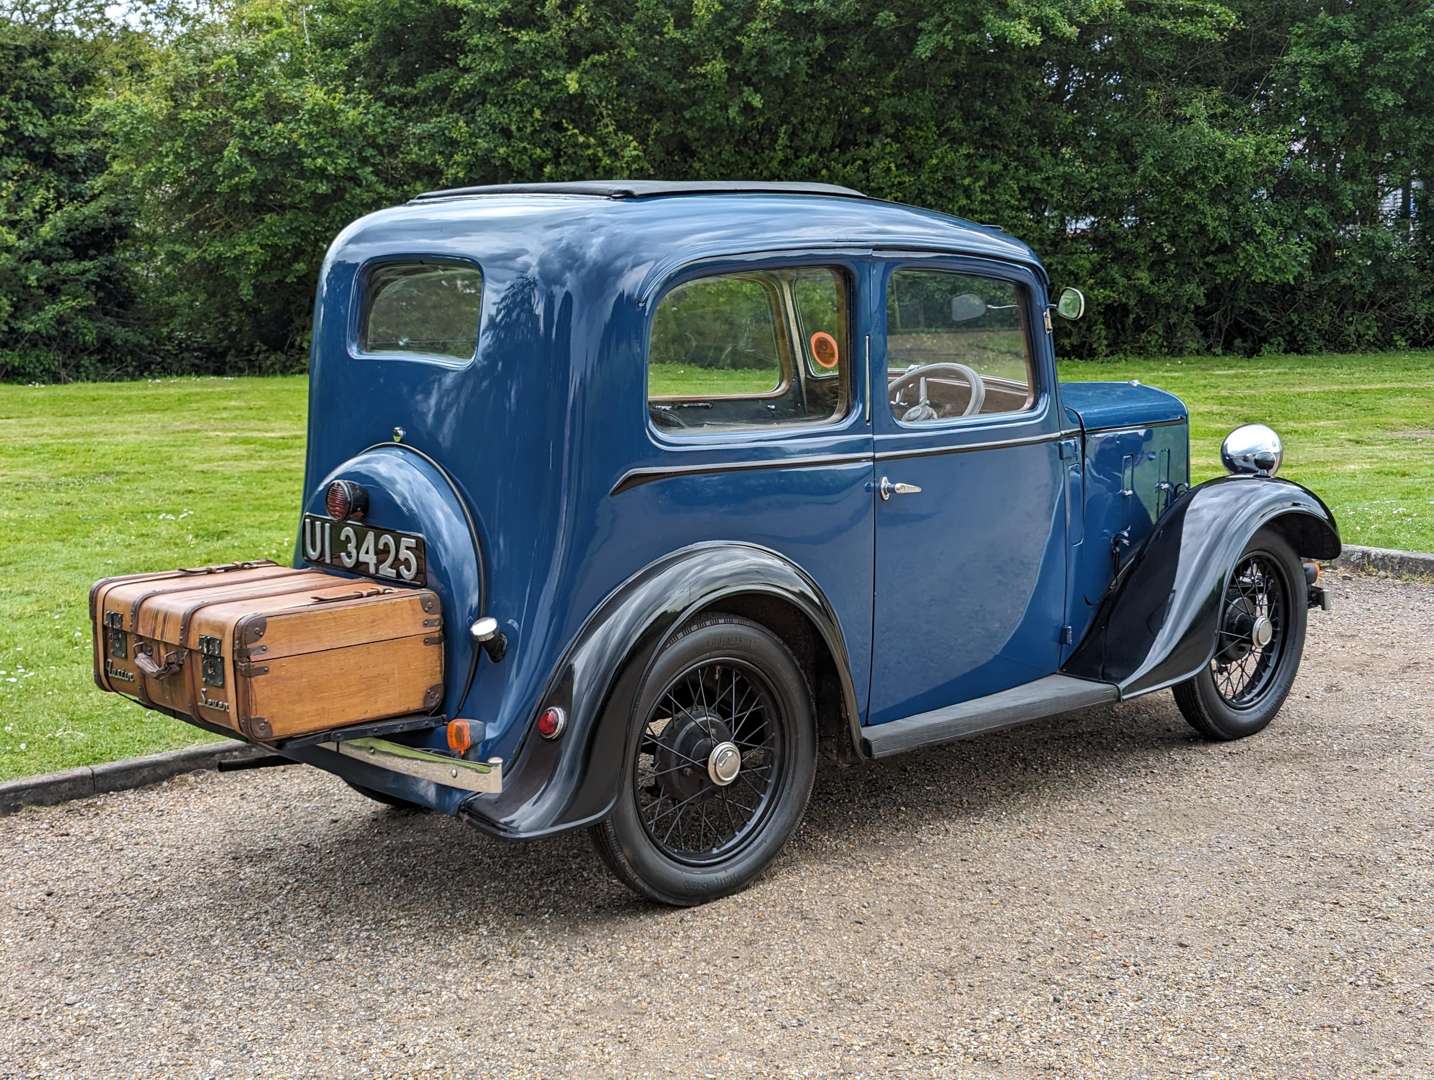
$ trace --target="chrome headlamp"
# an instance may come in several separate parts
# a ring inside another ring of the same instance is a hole
[[[1233,474],[1272,476],[1277,472],[1282,462],[1283,452],[1282,443],[1277,433],[1268,426],[1261,424],[1249,424],[1234,429],[1224,440],[1221,447],[1221,460],[1228,471]]]

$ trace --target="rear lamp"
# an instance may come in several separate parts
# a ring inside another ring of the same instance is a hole
[[[363,518],[368,508],[368,499],[366,491],[357,483],[346,480],[335,480],[327,488],[325,498],[325,506],[330,517],[340,521],[350,519],[358,520]]]
[[[455,719],[446,725],[447,742],[450,750],[459,755],[465,755],[475,743],[473,722],[465,719]]]
[[[551,740],[558,738],[564,731],[566,724],[566,714],[562,708],[554,706],[546,709],[540,714],[537,723],[537,731],[544,739]]]

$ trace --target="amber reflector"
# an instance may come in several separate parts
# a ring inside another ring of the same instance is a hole
[[[450,750],[460,755],[468,752],[474,744],[474,734],[472,721],[462,719],[457,719],[447,723],[447,740]]]

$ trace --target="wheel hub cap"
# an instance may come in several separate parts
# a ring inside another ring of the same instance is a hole
[[[708,776],[714,785],[727,786],[737,778],[741,767],[741,755],[737,746],[729,741],[724,741],[713,747],[708,758],[707,767]]]
[[[725,746],[736,750],[731,731],[725,722],[711,711],[698,708],[679,712],[667,726],[658,740],[658,783],[675,800],[680,801],[712,790],[712,784],[721,787],[731,783],[740,767],[740,754],[731,755],[720,753]],[[719,777],[731,774],[725,782]]]
[[[1267,617],[1259,616],[1253,621],[1250,631],[1250,638],[1255,646],[1263,648],[1269,644],[1273,636],[1273,625]]]

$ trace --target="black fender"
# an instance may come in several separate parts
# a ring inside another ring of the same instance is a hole
[[[624,777],[638,694],[653,661],[673,634],[694,614],[719,605],[723,597],[758,594],[781,598],[802,612],[816,627],[835,661],[848,717],[853,729],[859,722],[847,651],[836,614],[815,582],[796,565],[770,549],[742,543],[704,543],[675,551],[638,572],[610,594],[586,621],[565,654],[533,712],[526,735],[510,767],[505,767],[502,794],[470,796],[459,807],[458,816],[487,831],[509,839],[532,838],[586,825],[605,818],[615,804]],[[540,738],[531,724],[549,706],[564,708],[568,720],[562,735],[553,741]]]
[[[1237,559],[1252,536],[1267,525],[1280,531],[1302,558],[1333,559],[1340,553],[1341,543],[1334,516],[1317,495],[1297,483],[1275,477],[1229,476],[1202,483],[1173,501],[1144,542],[1111,583],[1085,636],[1062,670],[1064,674],[1116,684],[1122,699],[1155,691],[1191,677],[1214,656],[1220,603]]]

